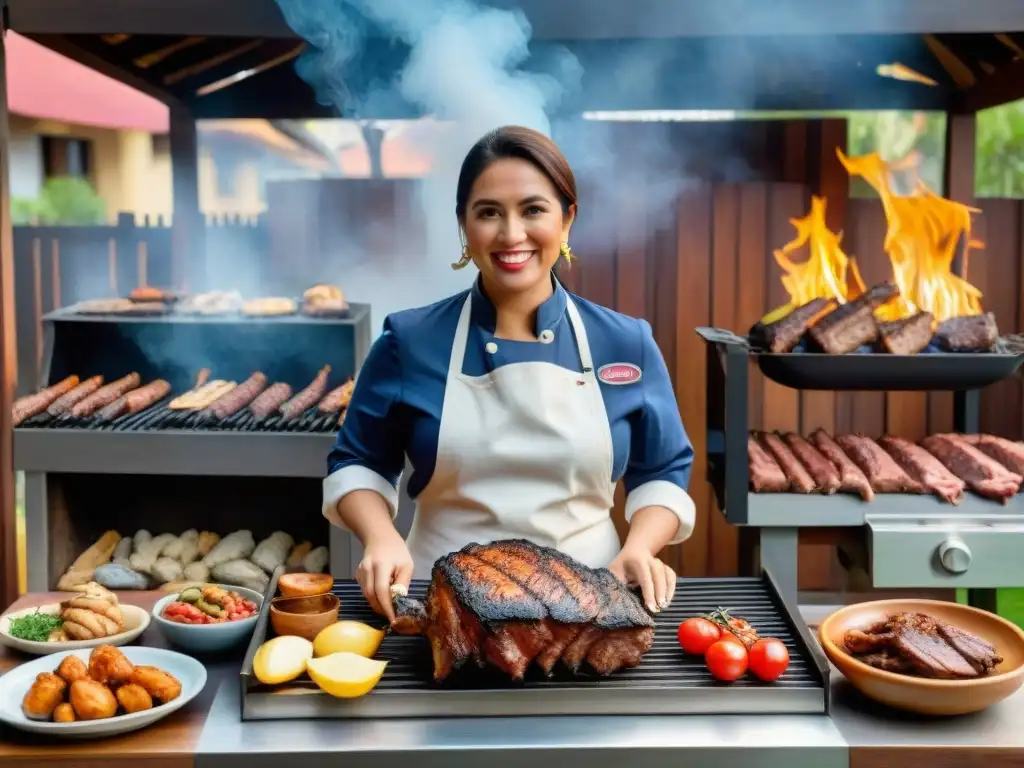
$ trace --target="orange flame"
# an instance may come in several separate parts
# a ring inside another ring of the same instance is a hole
[[[932,313],[938,323],[952,317],[982,313],[981,292],[966,280],[953,273],[951,264],[962,242],[965,277],[971,249],[982,249],[984,244],[972,237],[972,214],[979,210],[941,197],[927,188],[916,172],[918,156],[914,154],[897,163],[887,165],[877,153],[850,158],[837,148],[839,159],[850,175],[861,177],[878,192],[887,221],[887,230],[883,246],[892,267],[892,278],[900,291],[899,298],[878,309],[876,314],[880,320],[896,320],[922,310]],[[791,298],[791,306],[799,306],[815,298],[833,298],[842,303],[859,295],[866,289],[853,259],[840,248],[841,236],[830,231],[825,222],[825,199],[814,197],[808,217],[791,221],[797,232],[796,237],[773,255],[784,271],[782,282]],[[899,196],[892,190],[891,177],[895,171],[911,173],[915,191],[909,196]],[[808,244],[810,255],[805,262],[792,262],[790,254]]]

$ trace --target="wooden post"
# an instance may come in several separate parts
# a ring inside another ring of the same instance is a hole
[[[5,609],[18,597],[18,558],[16,536],[16,521],[15,478],[13,458],[13,443],[12,406],[17,383],[16,333],[14,299],[14,264],[12,224],[10,216],[9,170],[9,120],[7,103],[5,46],[3,37],[6,30],[0,28],[0,607]]]
[[[193,285],[199,276],[191,274],[193,265],[201,265],[205,270],[205,222],[200,212],[198,176],[198,146],[196,124],[190,113],[182,107],[172,105],[170,109],[170,141],[173,187],[173,209],[171,238],[172,248],[172,288],[185,289],[191,281]]]

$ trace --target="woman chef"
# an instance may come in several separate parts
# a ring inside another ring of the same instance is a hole
[[[668,605],[674,593],[675,572],[655,556],[664,546],[688,539],[694,524],[694,503],[686,492],[694,454],[680,419],[667,368],[646,321],[628,317],[567,293],[551,273],[559,257],[570,258],[568,235],[578,206],[573,172],[557,147],[544,135],[522,127],[505,127],[487,134],[467,153],[457,184],[456,213],[464,244],[457,270],[473,262],[481,274],[470,289],[432,305],[391,314],[362,366],[344,424],[328,459],[323,512],[331,522],[355,533],[365,547],[357,578],[372,607],[392,619],[391,585],[408,586],[411,578],[429,578],[436,559],[470,544],[518,537],[556,548],[592,567],[607,567],[623,581],[640,585],[646,605],[654,612]],[[404,541],[393,524],[398,504],[397,485],[407,455],[414,470],[407,487],[417,506],[409,537]],[[629,533],[622,548],[610,513],[616,481],[624,480]]]

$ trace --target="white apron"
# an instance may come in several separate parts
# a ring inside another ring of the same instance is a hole
[[[435,560],[472,542],[483,543],[509,538],[524,538],[539,544],[554,547],[592,567],[606,567],[619,552],[620,542],[610,515],[614,492],[612,477],[613,450],[609,424],[584,327],[576,306],[567,298],[568,315],[577,340],[583,374],[544,362],[507,364],[482,377],[462,375],[471,315],[471,295],[463,306],[452,348],[440,424],[436,465],[431,480],[417,498],[415,516],[407,541],[415,566],[415,578],[429,578]],[[493,340],[499,349],[503,340]]]

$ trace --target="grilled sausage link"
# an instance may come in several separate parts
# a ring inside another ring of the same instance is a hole
[[[318,406],[318,412],[322,414],[332,414],[337,413],[343,408],[347,407],[351,399],[355,384],[354,379],[350,379],[327,394],[320,402]]]
[[[22,421],[35,416],[47,409],[57,398],[67,393],[80,383],[78,375],[72,375],[53,385],[33,394],[20,398],[13,403],[12,410],[12,426],[18,426]]]
[[[56,417],[64,414],[74,406],[98,390],[103,382],[103,376],[93,376],[76,386],[65,394],[59,397],[48,407],[47,412],[50,416]]]
[[[99,420],[112,420],[126,414],[135,414],[151,406],[165,397],[171,392],[171,386],[167,381],[159,379],[119,397],[112,403],[101,409],[98,414]]]
[[[91,415],[97,410],[112,403],[116,399],[139,386],[141,379],[139,373],[134,372],[102,387],[71,408],[71,415],[76,418],[81,418]]]
[[[287,420],[296,418],[313,406],[323,397],[326,391],[328,378],[332,366],[326,365],[318,373],[312,382],[303,390],[281,406],[282,417]]]
[[[250,410],[257,419],[263,419],[275,412],[291,397],[292,391],[291,387],[285,383],[275,383],[258,396],[250,405]]]
[[[255,400],[260,393],[264,390],[267,384],[267,377],[261,372],[256,372],[240,385],[217,399],[207,409],[218,421],[229,417]]]

